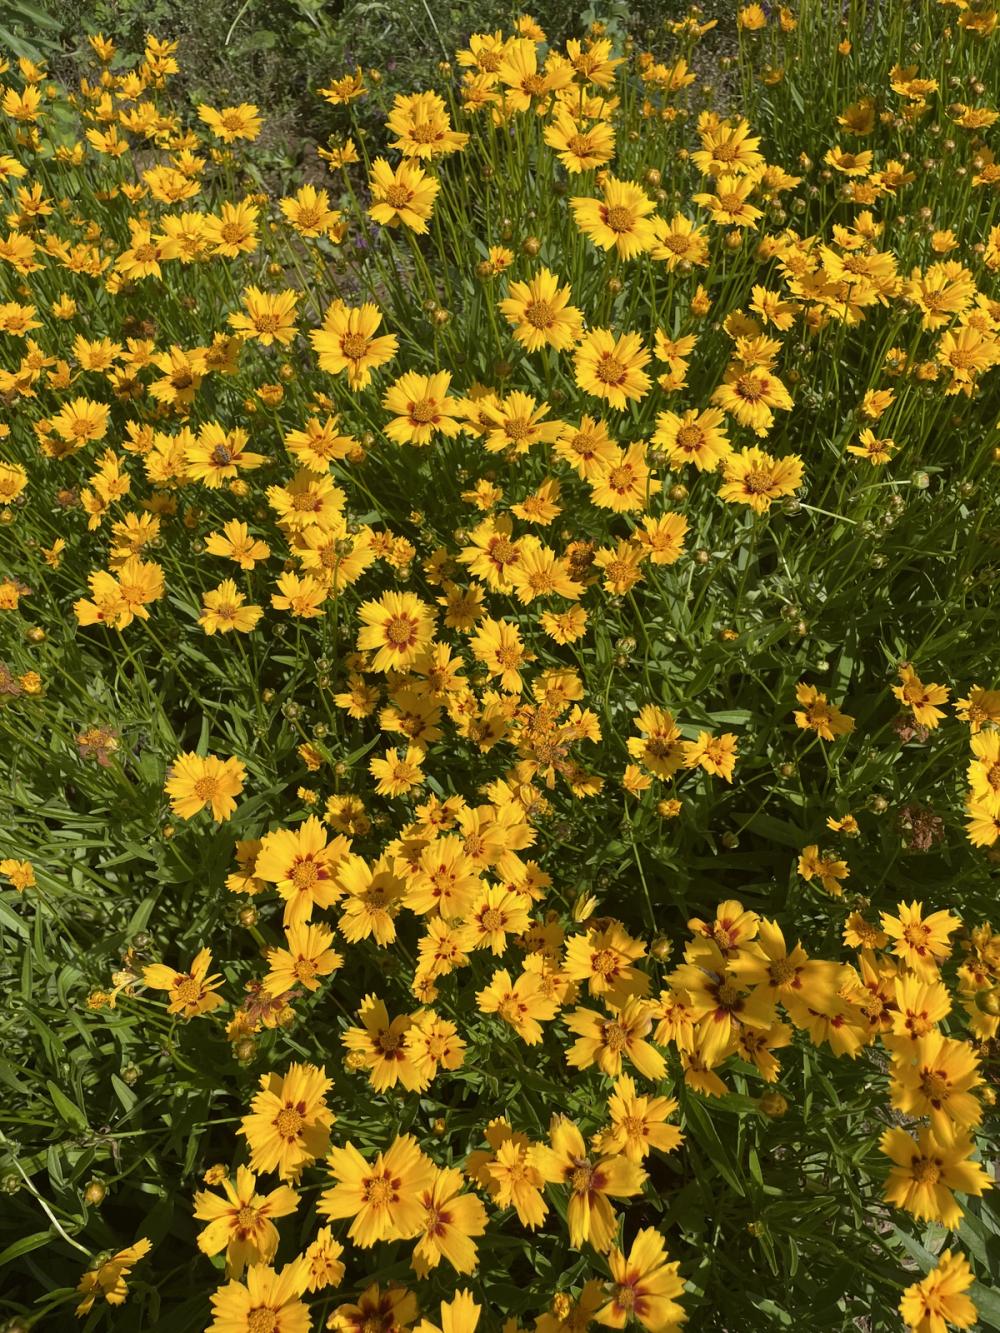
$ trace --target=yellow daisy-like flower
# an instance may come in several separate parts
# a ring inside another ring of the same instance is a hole
[[[411,371],[406,373],[387,389],[382,401],[383,407],[394,415],[385,428],[386,435],[395,442],[421,446],[428,444],[436,432],[452,438],[461,432],[460,414],[461,408],[458,400],[447,397],[451,378],[450,371],[440,371],[428,376]]]
[[[418,234],[426,233],[436,196],[440,188],[440,183],[412,161],[404,160],[394,170],[386,159],[379,157],[373,163],[369,179],[373,202],[367,213],[374,221],[386,226],[405,225]]]
[[[802,483],[803,463],[795,454],[776,459],[756,447],[729,455],[724,464],[724,482],[719,491],[720,496],[729,503],[747,504],[758,514],[766,513],[774,500],[793,494]]]
[[[199,105],[198,110],[199,117],[217,137],[227,144],[242,139],[253,141],[259,136],[262,125],[257,106],[249,103],[243,103],[238,106],[225,107],[217,110],[206,104]]]
[[[597,245],[606,250],[615,249],[620,257],[626,260],[651,249],[657,237],[650,215],[654,212],[654,204],[640,187],[609,175],[602,186],[602,199],[587,197],[573,197],[571,203],[577,227]]]
[[[358,307],[350,307],[338,299],[327,308],[321,329],[310,331],[310,340],[318,356],[320,369],[331,374],[338,374],[346,370],[348,382],[352,389],[363,389],[370,383],[372,370],[391,360],[398,350],[398,338],[393,334],[376,335],[383,316],[375,304],[365,303]]]
[[[215,822],[227,821],[236,808],[236,798],[242,792],[246,773],[244,764],[235,757],[223,760],[211,754],[202,757],[192,751],[178,756],[169,767],[164,790],[170,798],[173,813],[185,819],[191,819],[206,806],[210,807]]]
[[[536,351],[547,345],[559,350],[566,350],[579,340],[582,330],[582,315],[580,310],[568,304],[571,294],[570,286],[560,287],[558,277],[547,268],[543,268],[527,282],[514,281],[510,285],[507,297],[499,302],[499,307],[504,316],[514,327],[514,337],[530,351]]]
[[[649,389],[650,380],[643,368],[651,358],[638,333],[624,333],[616,339],[611,329],[596,328],[587,333],[575,353],[574,362],[576,382],[584,390],[592,395],[606,400],[611,407],[620,410],[624,409],[629,401],[641,399]]]
[[[947,1250],[941,1254],[937,1264],[924,1278],[905,1289],[900,1300],[899,1311],[908,1329],[913,1333],[946,1333],[949,1327],[968,1328],[975,1324],[978,1314],[974,1303],[965,1293],[975,1280],[965,1255]]]
[[[290,289],[274,294],[264,292],[252,285],[244,289],[242,297],[246,313],[239,312],[228,315],[228,324],[246,338],[258,340],[262,346],[270,346],[274,341],[286,346],[294,339],[296,332],[294,314],[299,294]]]
[[[358,616],[363,625],[358,637],[358,648],[362,651],[375,651],[372,669],[378,671],[404,670],[412,665],[430,645],[434,631],[434,611],[413,594],[388,591],[378,600],[367,601],[359,607]]]

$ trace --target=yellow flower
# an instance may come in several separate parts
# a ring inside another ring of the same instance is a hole
[[[344,957],[330,947],[334,938],[333,933],[322,926],[315,925],[291,925],[286,931],[286,948],[269,949],[267,955],[269,971],[264,981],[264,988],[267,993],[275,996],[287,993],[299,985],[313,992],[320,986],[317,978],[329,975],[343,966]]]
[[[838,737],[849,734],[854,729],[854,719],[842,713],[836,705],[829,704],[826,695],[820,692],[813,686],[800,682],[796,687],[796,698],[803,708],[794,712],[795,723],[800,729],[813,730],[823,740],[832,741]]]
[[[507,297],[498,303],[503,316],[514,326],[514,337],[530,351],[536,351],[547,345],[561,351],[571,347],[580,337],[582,330],[582,314],[577,308],[568,304],[571,294],[570,286],[560,287],[558,277],[547,268],[542,268],[527,282],[515,281],[510,284]]]
[[[305,1166],[311,1164],[327,1150],[333,1117],[326,1106],[325,1097],[332,1086],[323,1069],[309,1064],[292,1063],[284,1076],[273,1073],[260,1075],[260,1088],[251,1101],[249,1113],[243,1117],[238,1133],[246,1138],[251,1156],[250,1167],[257,1172],[276,1171],[282,1180],[296,1180]]]
[[[941,719],[945,716],[944,712],[939,706],[947,701],[950,691],[948,687],[937,684],[925,685],[916,674],[911,665],[905,664],[899,670],[901,685],[892,687],[892,692],[899,701],[910,709],[917,724],[930,730],[936,729]]]
[[[649,215],[653,213],[654,206],[642,189],[630,182],[622,181],[608,174],[601,188],[602,196],[600,200],[584,196],[570,199],[577,227],[597,245],[606,250],[615,249],[620,257],[626,260],[651,249],[657,237]]]
[[[900,1313],[910,1333],[946,1333],[948,1327],[968,1328],[975,1324],[978,1314],[973,1301],[963,1293],[973,1284],[974,1279],[966,1256],[946,1250],[941,1254],[937,1264],[923,1279],[904,1289],[899,1306]]]
[[[624,333],[616,339],[611,329],[595,328],[585,335],[574,356],[575,375],[577,384],[588,393],[607,400],[610,406],[620,410],[625,408],[628,401],[641,399],[649,389],[650,381],[643,368],[650,361],[650,354],[642,344],[641,336],[636,333]]]
[[[679,415],[669,410],[657,415],[657,428],[652,438],[652,444],[665,450],[673,467],[679,467],[689,462],[693,463],[698,471],[712,471],[732,455],[732,449],[724,430],[720,428],[725,419],[724,411],[716,408],[702,410],[690,409]]]
[[[213,818],[217,823],[228,820],[236,808],[236,798],[242,792],[246,773],[243,763],[235,758],[222,760],[211,754],[204,757],[188,751],[177,757],[169,767],[165,790],[171,801],[173,813],[185,819],[190,819],[206,806],[210,806]]]
[[[454,1167],[436,1169],[432,1185],[423,1188],[420,1201],[423,1209],[419,1238],[413,1253],[414,1270],[422,1277],[444,1259],[459,1273],[472,1273],[478,1265],[477,1248],[472,1238],[483,1235],[486,1229],[487,1215],[483,1204],[473,1193],[462,1193],[463,1173]]]
[[[374,162],[370,173],[369,184],[374,202],[367,213],[377,222],[385,226],[405,225],[418,234],[427,233],[427,226],[440,185],[436,179],[428,176],[421,167],[408,160],[403,160],[394,171],[385,158],[378,157]]]
[[[570,174],[577,174],[598,168],[610,161],[614,155],[615,143],[614,129],[604,121],[598,121],[584,130],[565,105],[560,104],[555,108],[552,121],[546,128],[543,136],[545,143],[554,149],[559,160]]]
[[[940,1140],[931,1129],[921,1127],[916,1140],[902,1128],[886,1129],[880,1141],[880,1149],[893,1161],[884,1190],[885,1199],[920,1220],[942,1222],[950,1231],[958,1228],[963,1212],[952,1191],[979,1196],[992,1185],[990,1179],[981,1166],[968,1160],[973,1150],[972,1138],[959,1134]]]
[[[254,605],[244,605],[246,599],[232,580],[224,580],[218,587],[202,594],[203,610],[197,621],[208,635],[237,631],[244,633],[251,632],[263,614],[262,607]]]
[[[737,756],[738,737],[732,733],[727,733],[714,737],[710,733],[701,731],[695,741],[684,743],[684,765],[689,768],[700,767],[709,774],[722,777],[726,782],[731,782]]]
[[[252,1264],[247,1270],[245,1283],[231,1281],[211,1296],[214,1318],[205,1333],[257,1333],[264,1328],[276,1333],[309,1333],[312,1323],[308,1307],[299,1299],[306,1288],[310,1270],[304,1259],[299,1257],[279,1272],[264,1264]]]
[[[666,1262],[666,1247],[663,1238],[654,1228],[639,1229],[627,1257],[617,1246],[611,1249],[608,1260],[611,1273],[610,1298],[596,1316],[599,1323],[612,1328],[621,1329],[634,1319],[652,1333],[675,1333],[687,1317],[676,1299],[684,1292],[684,1282],[679,1276],[677,1262]]]
[[[210,949],[204,948],[196,955],[188,972],[180,972],[163,964],[153,964],[143,968],[143,983],[151,988],[168,991],[170,1000],[168,1012],[190,1018],[209,1012],[225,1003],[224,998],[215,993],[223,980],[220,974],[208,975],[212,957]]]
[[[352,389],[363,389],[371,382],[371,370],[393,359],[398,349],[398,338],[394,334],[375,335],[383,315],[373,303],[365,303],[358,307],[350,307],[338,299],[326,309],[322,329],[310,331],[310,339],[318,357],[320,369],[336,375],[346,370],[348,382]]]
[[[304,237],[315,237],[330,235],[336,239],[341,216],[340,211],[329,207],[329,195],[325,189],[316,189],[312,184],[305,184],[292,196],[283,198],[278,202],[282,212],[294,230]]]
[[[420,1194],[433,1184],[435,1169],[411,1135],[398,1136],[385,1153],[379,1153],[373,1163],[368,1163],[351,1143],[331,1149],[327,1161],[335,1184],[321,1194],[317,1207],[321,1215],[334,1219],[353,1218],[347,1234],[359,1248],[368,1248],[380,1240],[412,1238],[420,1232],[424,1214]]]
[[[640,1162],[653,1150],[666,1153],[675,1150],[683,1141],[684,1135],[676,1126],[665,1124],[666,1119],[677,1110],[678,1104],[674,1098],[639,1096],[634,1081],[629,1075],[622,1074],[617,1079],[608,1100],[609,1127],[599,1136],[599,1150],[603,1153],[622,1153],[631,1161]]]
[[[76,1315],[83,1316],[90,1312],[98,1296],[102,1296],[107,1304],[118,1306],[125,1302],[128,1292],[126,1280],[135,1264],[150,1252],[152,1244],[147,1238],[143,1237],[132,1245],[116,1253],[97,1268],[83,1274],[76,1288],[84,1297],[76,1307]]]
[[[407,95],[397,94],[386,122],[386,128],[398,137],[390,145],[408,158],[428,159],[452,153],[465,147],[469,135],[453,131],[445,103],[437,92],[425,91]]]
[[[199,104],[198,109],[199,117],[217,137],[225,143],[231,143],[238,139],[255,140],[259,135],[262,125],[257,106],[249,103],[243,103],[238,106],[223,107],[219,111],[206,104]]]
[[[625,1198],[640,1192],[646,1174],[636,1163],[622,1155],[605,1155],[593,1162],[588,1155],[582,1134],[574,1123],[563,1115],[554,1115],[551,1120],[549,1135],[551,1147],[536,1147],[536,1163],[543,1176],[548,1182],[569,1185],[570,1195],[567,1217],[571,1244],[578,1247],[589,1241],[600,1253],[609,1249],[617,1228],[617,1220],[608,1197]]]
[[[349,848],[348,840],[340,835],[328,844],[327,835],[319,819],[311,814],[297,829],[281,829],[268,833],[262,838],[254,869],[254,876],[266,882],[273,883],[286,903],[283,922],[286,928],[303,924],[310,920],[314,907],[324,908],[339,900],[341,893],[337,880],[338,864]]]
[[[758,514],[766,513],[775,499],[794,494],[802,482],[803,462],[797,455],[788,455],[778,460],[759,449],[753,447],[730,455],[724,462],[724,482],[718,493],[726,502],[747,504]]]
[[[923,980],[931,981],[936,978],[939,964],[951,955],[949,937],[961,924],[961,920],[944,909],[923,917],[923,904],[913,901],[908,905],[904,902],[898,903],[896,916],[886,912],[881,913],[881,926],[894,941],[892,951],[898,956]]]
[[[499,677],[502,689],[510,693],[519,693],[522,687],[522,678],[519,670],[527,658],[517,625],[510,622],[486,618],[470,643],[477,659],[484,664],[491,676]]]
[[[296,326],[293,318],[299,294],[290,289],[274,294],[264,292],[252,285],[244,289],[242,298],[246,313],[235,313],[228,316],[228,324],[247,339],[256,339],[263,346],[269,346],[274,342],[286,345],[292,342],[296,333]]]
[[[204,1190],[195,1194],[194,1218],[210,1223],[198,1234],[197,1243],[202,1253],[211,1256],[226,1249],[226,1276],[239,1276],[248,1264],[270,1263],[277,1250],[279,1234],[271,1219],[294,1213],[298,1203],[298,1195],[289,1186],[280,1186],[266,1195],[256,1193],[256,1176],[243,1165],[237,1169],[235,1185],[225,1176],[221,1181],[225,1198]]]
[[[372,600],[364,602],[357,612],[363,626],[358,635],[358,648],[362,651],[376,650],[372,665],[372,670],[384,672],[408,668],[420,657],[431,644],[434,633],[434,612],[414,594],[388,591],[377,601]]]
[[[397,443],[421,446],[428,444],[436,432],[452,438],[460,433],[459,402],[447,396],[451,378],[450,372],[442,371],[427,376],[411,371],[406,373],[387,389],[382,401],[383,408],[395,415],[385,428],[386,435]]]

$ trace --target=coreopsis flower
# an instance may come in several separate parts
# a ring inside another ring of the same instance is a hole
[[[970,1043],[945,1037],[938,1031],[932,1031],[916,1040],[912,1050],[898,1049],[895,1054],[890,1091],[892,1106],[915,1118],[929,1116],[934,1133],[944,1140],[957,1129],[967,1130],[980,1122],[983,1108],[972,1090],[983,1083],[978,1072],[978,1059]]]
[[[813,730],[823,740],[832,741],[838,737],[849,734],[854,729],[854,719],[842,713],[836,705],[829,704],[826,695],[820,692],[813,686],[800,682],[796,687],[796,698],[803,708],[794,712],[795,725],[804,730]]]
[[[972,799],[992,815],[1000,815],[1000,731],[992,729],[971,736],[971,747],[973,758],[968,767],[967,774]]]
[[[620,1152],[633,1162],[640,1163],[653,1150],[666,1153],[675,1150],[685,1137],[676,1126],[664,1122],[677,1110],[678,1104],[674,1098],[639,1096],[634,1079],[623,1073],[616,1080],[613,1090],[608,1099],[609,1126],[598,1137],[599,1151],[604,1154]]]
[[[425,779],[422,767],[425,752],[420,747],[408,746],[402,755],[394,746],[388,749],[383,757],[375,757],[369,763],[369,771],[376,780],[376,794],[396,798],[404,794],[423,783]]]
[[[605,121],[597,121],[584,128],[568,107],[560,103],[555,107],[552,120],[543,133],[544,142],[554,149],[559,160],[570,174],[578,174],[603,166],[613,158],[615,147],[615,135],[613,127]]]
[[[571,936],[567,942],[564,969],[569,977],[578,981],[587,981],[590,994],[608,998],[613,1002],[622,1001],[630,994],[644,994],[648,986],[646,975],[633,964],[646,955],[646,947],[641,940],[631,937],[619,922],[612,922],[602,928]]]
[[[818,878],[824,890],[833,896],[840,897],[843,892],[841,881],[850,874],[847,862],[825,853],[821,854],[817,844],[812,844],[803,849],[798,859],[797,865],[798,873],[808,882]]]
[[[650,497],[662,490],[662,483],[650,475],[645,444],[637,442],[624,449],[617,448],[608,456],[606,464],[589,477],[592,499],[597,506],[621,513],[646,509]]]
[[[956,1230],[964,1212],[955,1198],[953,1191],[978,1197],[991,1186],[990,1178],[980,1165],[969,1160],[974,1147],[969,1135],[956,1134],[940,1139],[931,1128],[919,1128],[917,1140],[900,1127],[885,1129],[880,1141],[880,1149],[893,1162],[883,1191],[886,1200],[920,1220],[941,1222],[947,1229]]]
[[[462,1192],[464,1178],[461,1171],[453,1167],[437,1168],[432,1183],[423,1189],[420,1200],[423,1210],[418,1240],[413,1255],[415,1271],[422,1277],[444,1259],[459,1273],[472,1273],[478,1265],[478,1252],[473,1238],[485,1234],[487,1217],[484,1206],[476,1195]]]
[[[221,974],[208,975],[212,959],[211,950],[204,948],[196,954],[189,970],[185,972],[160,964],[153,964],[143,968],[143,981],[146,986],[168,992],[169,999],[168,1012],[189,1018],[210,1012],[225,1003],[224,998],[216,993],[223,981]]]
[[[4,858],[0,863],[0,874],[9,879],[18,893],[22,893],[27,889],[36,885],[36,879],[33,864],[29,861],[21,861],[11,858]]]
[[[1000,690],[989,690],[976,685],[972,685],[967,698],[956,700],[955,705],[956,716],[968,725],[972,734],[976,735],[986,726],[1000,724]]]
[[[658,778],[671,778],[683,765],[683,744],[680,731],[670,713],[653,705],[646,705],[638,712],[634,725],[641,735],[631,737],[626,741],[629,754]]]
[[[653,1007],[649,1002],[632,997],[619,1007],[606,998],[607,1014],[580,1007],[565,1016],[566,1026],[579,1037],[567,1053],[567,1061],[571,1066],[583,1069],[595,1064],[609,1077],[618,1077],[622,1071],[623,1058],[627,1057],[644,1076],[655,1082],[663,1078],[666,1072],[666,1064],[662,1056],[647,1039],[653,1028]]]
[[[774,424],[774,410],[790,410],[793,405],[791,397],[779,378],[767,366],[749,366],[737,359],[728,368],[722,382],[712,394],[712,402],[729,414],[740,424],[753,430],[760,437],[765,436]],[[764,460],[774,463],[757,449],[745,451],[750,457],[750,464],[762,464]],[[733,455],[729,462],[747,455]],[[801,477],[801,461],[791,457],[798,463]],[[788,465],[789,459],[783,459],[783,463]]]
[[[199,104],[198,109],[199,117],[217,137],[227,144],[234,142],[238,139],[255,140],[258,136],[262,127],[262,122],[255,104],[243,103],[238,106],[225,107],[217,110],[206,104]]]
[[[910,664],[904,664],[899,671],[901,685],[892,687],[892,692],[903,705],[910,709],[917,725],[934,731],[945,714],[939,706],[947,701],[950,693],[949,687],[937,684],[923,684]]]
[[[464,148],[468,141],[469,135],[452,130],[449,114],[443,98],[433,90],[409,94],[397,94],[386,121],[386,128],[398,137],[389,145],[400,152],[404,158],[428,159],[450,154]]]
[[[684,549],[684,539],[689,527],[688,520],[682,515],[674,513],[665,513],[658,516],[644,515],[642,525],[636,529],[633,535],[634,540],[654,565],[670,565],[679,561]]]
[[[921,1280],[912,1284],[903,1291],[899,1306],[899,1311],[910,1333],[947,1333],[948,1327],[969,1328],[975,1324],[978,1314],[974,1303],[965,1293],[975,1280],[965,1255],[955,1254],[949,1249],[940,1255],[937,1265]]]
[[[269,346],[276,342],[284,346],[292,342],[297,331],[294,316],[299,294],[290,288],[278,293],[265,293],[253,284],[243,290],[242,299],[245,312],[232,313],[226,318],[229,325],[245,338],[259,341],[262,346]]]
[[[373,202],[368,211],[373,220],[385,226],[396,226],[401,223],[418,234],[426,233],[440,183],[411,160],[403,160],[394,170],[385,158],[375,158],[369,177],[369,181]]]
[[[352,389],[364,389],[370,383],[372,370],[390,361],[399,349],[397,335],[376,333],[382,321],[382,314],[374,303],[364,303],[358,307],[350,307],[338,299],[326,308],[322,328],[310,331],[310,340],[317,354],[320,369],[336,375],[346,370],[348,382]]]
[[[698,471],[713,471],[732,454],[732,448],[724,430],[720,428],[725,419],[725,413],[716,407],[703,410],[689,409],[680,415],[671,411],[659,413],[651,443],[666,452],[672,467],[679,467],[687,463],[693,463]]]
[[[434,632],[434,612],[414,594],[388,591],[377,601],[366,601],[359,607],[358,616],[363,626],[358,635],[358,648],[362,651],[376,651],[371,668],[376,671],[403,670],[411,666],[430,645]]]
[[[267,950],[269,972],[264,981],[264,990],[274,996],[289,993],[299,984],[311,992],[319,988],[319,978],[329,975],[343,966],[344,957],[331,947],[334,939],[333,933],[320,925],[291,925],[286,931],[286,947]]]
[[[79,448],[88,443],[103,439],[107,430],[109,409],[106,404],[96,402],[84,397],[77,397],[63,406],[51,419],[51,426],[60,437],[75,449]]]
[[[359,65],[354,72],[332,81],[328,88],[321,88],[316,91],[331,105],[348,105],[365,94],[366,90],[362,69]]]
[[[991,804],[969,799],[967,805],[968,820],[966,826],[967,837],[974,847],[991,847],[1000,837],[1000,813],[993,813]]]
[[[718,492],[726,502],[747,504],[758,514],[766,513],[775,499],[794,494],[802,482],[803,462],[797,455],[789,455],[777,460],[756,447],[733,453],[723,461],[724,482]]]
[[[274,830],[262,838],[254,866],[254,876],[275,886],[285,902],[283,924],[286,928],[301,925],[309,921],[315,907],[325,908],[338,901],[342,893],[337,880],[340,860],[349,849],[349,842],[342,836],[335,837],[329,844],[321,822],[315,815],[310,815],[295,829]]]
[[[334,1117],[327,1108],[325,1098],[333,1083],[326,1077],[324,1068],[305,1063],[291,1063],[284,1076],[274,1073],[260,1075],[260,1088],[251,1101],[249,1113],[243,1117],[238,1133],[246,1138],[250,1153],[250,1167],[257,1172],[276,1171],[282,1180],[297,1180],[303,1168],[325,1154],[329,1143],[329,1133]]]
[[[349,852],[340,861],[337,872],[337,881],[344,894],[338,928],[348,941],[353,942],[372,937],[381,948],[391,944],[396,938],[395,918],[401,907],[406,882],[394,872],[392,858],[383,856],[371,866],[360,856]]]
[[[570,1195],[567,1217],[571,1244],[579,1247],[588,1241],[601,1253],[610,1247],[616,1228],[616,1218],[608,1197],[625,1198],[640,1192],[646,1173],[634,1162],[622,1155],[607,1155],[591,1161],[582,1135],[574,1122],[562,1115],[554,1115],[549,1128],[550,1147],[539,1145],[536,1149],[536,1163],[543,1177],[551,1183],[569,1185]]]
[[[274,609],[288,611],[294,618],[309,619],[317,619],[322,613],[322,606],[331,594],[330,585],[310,575],[300,576],[293,573],[285,573],[277,581],[278,593],[272,594],[271,604]]]
[[[677,1262],[667,1262],[665,1241],[654,1228],[643,1228],[638,1232],[627,1256],[615,1246],[611,1249],[608,1259],[611,1275],[610,1299],[596,1314],[597,1322],[619,1330],[634,1320],[653,1333],[671,1333],[679,1328],[686,1318],[683,1308],[675,1299],[683,1293],[685,1283],[679,1276]]]
[[[503,690],[515,694],[520,693],[522,686],[521,668],[528,659],[517,625],[508,621],[486,618],[471,641],[472,651],[491,676],[498,677]]]
[[[559,1003],[546,993],[538,974],[527,971],[521,973],[513,983],[506,968],[495,971],[488,985],[475,995],[481,1013],[493,1013],[514,1029],[526,1044],[534,1045],[542,1040],[541,1022],[551,1020],[558,1011]]]
[[[97,1298],[101,1296],[108,1305],[121,1306],[127,1298],[128,1289],[126,1280],[134,1266],[151,1251],[152,1243],[148,1238],[142,1237],[132,1245],[119,1251],[97,1267],[83,1274],[76,1289],[84,1297],[76,1306],[75,1314],[82,1317],[89,1314]]]
[[[391,1146],[370,1164],[350,1142],[330,1150],[327,1162],[335,1184],[322,1192],[317,1205],[320,1214],[331,1219],[353,1219],[347,1235],[359,1248],[368,1248],[379,1241],[389,1239],[409,1239],[418,1234],[425,1216],[420,1194],[434,1184],[435,1166],[423,1153],[412,1134],[396,1138]]]
[[[582,332],[582,315],[579,309],[568,304],[572,293],[569,286],[560,287],[558,276],[543,266],[528,282],[516,281],[510,284],[507,297],[498,303],[501,311],[509,323],[514,326],[514,337],[530,351],[536,351],[547,345],[561,351],[567,349],[577,342]]]
[[[426,376],[411,371],[406,373],[387,389],[382,401],[383,408],[394,415],[385,428],[385,434],[397,443],[419,446],[427,445],[436,432],[452,438],[461,432],[458,401],[447,396],[451,378],[450,372],[442,371]]]
[[[862,458],[875,465],[883,465],[888,462],[895,452],[897,448],[895,441],[890,438],[879,438],[870,428],[866,427],[859,432],[859,444],[846,446],[846,450],[849,454]]]
[[[235,1184],[226,1177],[221,1182],[225,1198],[207,1191],[196,1192],[194,1203],[194,1218],[210,1224],[198,1234],[197,1243],[202,1253],[212,1256],[226,1249],[226,1276],[237,1278],[248,1264],[270,1263],[277,1250],[279,1235],[272,1219],[293,1213],[299,1204],[296,1192],[287,1185],[279,1186],[266,1195],[257,1194],[256,1176],[242,1165],[237,1170]]]
[[[962,924],[960,918],[945,910],[936,911],[924,918],[922,902],[913,901],[908,905],[903,901],[897,905],[897,916],[887,912],[881,912],[881,926],[893,941],[892,951],[923,980],[932,981],[937,977],[939,965],[951,955],[950,935]]]
[[[251,633],[263,614],[263,609],[259,606],[246,603],[245,595],[238,590],[234,581],[225,579],[218,587],[202,594],[203,610],[197,621],[208,635],[237,631],[243,633]]]
[[[212,755],[200,756],[191,751],[178,756],[168,768],[165,792],[170,797],[172,813],[189,820],[206,806],[210,807],[213,818],[217,823],[228,820],[236,808],[236,798],[243,790],[246,771],[242,762],[234,757],[224,760]]]
[[[347,1028],[341,1039],[358,1067],[367,1069],[372,1086],[379,1093],[401,1082],[408,1091],[419,1090],[429,1082],[425,1071],[420,1069],[411,1057],[404,1038],[413,1022],[412,1015],[403,1015],[390,1020],[384,1002],[374,995],[366,995],[358,1011],[362,1026]]]
[[[312,1322],[308,1307],[300,1298],[306,1288],[309,1277],[309,1267],[303,1258],[299,1257],[278,1272],[266,1264],[252,1264],[247,1269],[245,1282],[231,1281],[211,1296],[214,1319],[205,1333],[255,1333],[266,1328],[275,1333],[310,1333]]]
[[[214,254],[227,258],[236,258],[245,253],[252,253],[258,246],[257,223],[260,209],[248,199],[236,203],[224,202],[221,207],[219,217],[209,214],[204,218],[205,240],[211,247]]]
[[[292,196],[282,198],[279,203],[282,213],[295,231],[304,237],[335,236],[342,215],[340,211],[329,207],[329,195],[325,189],[318,189],[310,184],[305,184]]]
[[[482,1308],[473,1299],[471,1292],[464,1290],[457,1290],[451,1302],[442,1301],[440,1305],[440,1327],[426,1319],[422,1319],[415,1327],[412,1333],[475,1333]]]
[[[620,257],[626,260],[651,249],[656,239],[653,222],[650,216],[654,211],[654,204],[640,187],[609,174],[601,186],[602,199],[582,196],[570,200],[577,228],[597,245],[606,250],[615,249]]]
[[[713,193],[704,192],[693,194],[692,200],[707,210],[710,216],[710,221],[718,225],[736,228],[752,228],[763,215],[761,210],[748,202],[757,184],[756,175],[752,173],[742,176],[728,174],[715,177]]]
[[[538,1166],[538,1146],[530,1143],[523,1134],[509,1136],[500,1141],[491,1160],[485,1163],[482,1169],[489,1182],[489,1189],[494,1201],[500,1208],[513,1207],[522,1226],[533,1230],[542,1224],[548,1211],[542,1192],[545,1180]]]
[[[695,741],[684,743],[684,766],[690,768],[699,767],[711,775],[721,777],[725,781],[731,783],[738,752],[738,737],[732,733],[724,733],[718,737],[702,730]]]

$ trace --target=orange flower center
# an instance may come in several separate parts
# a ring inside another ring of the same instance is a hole
[[[368,352],[369,340],[364,334],[354,332],[345,334],[341,340],[341,350],[344,357],[355,360],[360,359]]]
[[[594,372],[597,380],[605,384],[618,385],[624,381],[627,375],[627,366],[609,353],[604,353],[597,361]]]
[[[744,489],[750,494],[767,494],[773,486],[773,476],[769,469],[756,466],[752,466],[743,478]]]
[[[275,1310],[264,1307],[259,1307],[247,1312],[247,1333],[276,1333],[279,1327],[278,1322],[278,1315]]]
[[[416,625],[409,617],[399,615],[388,618],[384,627],[384,634],[388,644],[399,647],[409,644],[414,641]]]
[[[313,889],[319,877],[318,867],[313,860],[305,860],[296,864],[291,873],[290,878],[296,890],[303,892],[307,892]]]
[[[677,446],[686,451],[693,451],[701,447],[705,442],[705,433],[698,425],[688,424],[678,429],[676,440]]]
[[[950,1085],[949,1080],[944,1072],[926,1069],[921,1072],[920,1079],[921,1090],[926,1098],[935,1105],[939,1105],[948,1096]]]
[[[377,1177],[365,1182],[364,1188],[366,1203],[376,1206],[385,1206],[393,1199],[393,1189],[390,1180],[384,1177]]]
[[[385,202],[394,209],[400,209],[408,205],[411,199],[411,191],[406,185],[395,183],[385,188],[384,195]]]
[[[935,1185],[940,1177],[940,1163],[935,1159],[915,1157],[911,1166],[911,1176],[915,1183],[926,1185]]]
[[[411,420],[419,424],[425,424],[434,420],[437,415],[437,405],[435,399],[425,398],[409,405],[409,413]]]
[[[548,301],[540,300],[532,302],[526,306],[524,313],[524,320],[539,330],[548,328],[554,323],[554,308]]]
[[[187,1005],[196,1003],[201,995],[201,983],[189,976],[175,986],[174,991],[175,998],[182,1003]]]
[[[484,931],[496,931],[502,929],[506,919],[504,913],[496,908],[490,908],[480,917],[481,926]]]
[[[292,1140],[298,1136],[305,1122],[302,1114],[295,1107],[285,1106],[278,1114],[274,1122],[274,1127],[279,1136],[287,1140]]]
[[[604,210],[604,221],[609,229],[618,233],[625,233],[632,229],[636,220],[632,209],[623,205],[614,205]]]
[[[919,951],[926,948],[931,938],[931,931],[924,923],[911,923],[904,927],[902,934],[904,941]]]
[[[235,1220],[235,1225],[240,1229],[247,1232],[256,1226],[258,1218],[258,1210],[252,1206],[246,1205],[241,1208],[238,1213]]]

